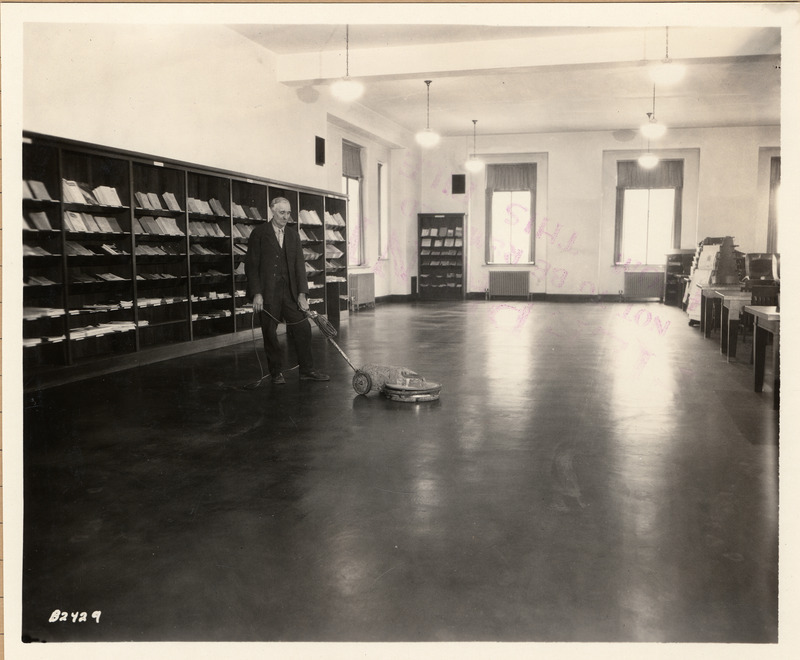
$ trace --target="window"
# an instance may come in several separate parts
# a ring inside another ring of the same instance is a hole
[[[348,222],[347,225],[348,267],[361,265],[362,261],[361,256],[361,233],[360,229],[361,223],[361,181],[357,178],[343,176],[342,184],[343,182],[342,192],[348,196],[347,211]]]
[[[666,252],[680,247],[681,223],[681,209],[683,178],[683,160],[660,161],[655,168],[648,170],[640,167],[636,161],[622,161],[617,163],[617,201],[615,235],[615,264],[664,264]]]
[[[486,264],[533,264],[534,246],[536,176],[536,163],[488,165],[487,170],[486,205],[487,238],[486,249]]]
[[[495,191],[492,196],[490,256],[489,263],[499,264],[526,263],[531,262],[531,224],[530,220],[531,196],[530,191],[522,190],[518,191]]]
[[[384,164],[379,162],[378,165],[378,210],[379,216],[378,220],[379,242],[379,258],[385,259],[388,258],[388,244],[389,240],[388,223],[388,184],[387,169]]]
[[[781,161],[780,157],[772,157],[770,160],[770,182],[768,223],[767,246],[767,252],[772,253],[778,253],[778,228],[780,216],[780,190],[781,168]]]
[[[629,189],[624,191],[623,214],[623,230],[619,261],[626,261],[630,260],[634,263],[650,264],[664,262],[666,253],[672,248],[675,190],[670,188],[664,189]]]
[[[361,162],[361,147],[343,140],[343,159],[342,192],[348,196],[347,217],[348,267],[363,265],[363,240],[362,184],[363,174]]]

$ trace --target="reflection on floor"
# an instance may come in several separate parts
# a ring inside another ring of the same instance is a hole
[[[331,345],[315,334],[317,365],[332,375],[329,383],[303,382],[290,370],[287,385],[242,389],[260,375],[251,343],[134,369],[26,396],[25,443],[24,638],[31,641],[173,640],[266,641],[607,641],[776,642],[777,636],[777,418],[770,389],[755,394],[745,346],[732,364],[675,308],[657,305],[490,302],[385,305],[351,316],[337,339],[354,363],[405,365],[444,385],[440,401],[420,405],[389,401],[376,394],[357,396],[351,386],[352,371]],[[50,622],[55,610],[87,612],[86,623]]]

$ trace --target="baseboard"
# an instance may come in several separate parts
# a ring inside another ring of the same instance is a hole
[[[585,302],[620,302],[620,296],[616,294],[591,295],[583,294],[557,294],[533,293],[526,297],[522,296],[493,296],[492,301],[546,302],[568,302],[572,303]],[[376,304],[389,303],[405,303],[417,301],[419,297],[412,294],[402,295],[391,295],[376,297]],[[465,295],[465,300],[472,301],[481,301],[486,300],[486,294],[482,292],[470,292]]]
[[[253,332],[249,329],[222,335],[145,349],[127,354],[104,358],[77,365],[67,365],[29,374],[29,380],[22,385],[25,392],[38,391],[91,378],[198,353],[217,349],[252,340]],[[260,329],[256,328],[255,333],[257,341],[261,341]]]
[[[604,294],[600,295],[574,294],[542,294],[544,301],[551,302],[584,303],[613,302],[622,302],[619,295]]]
[[[575,303],[624,302],[618,294],[600,294],[596,295],[580,294],[558,294],[532,293],[528,297],[518,296],[493,296],[492,301],[544,302],[562,302]],[[376,303],[406,303],[418,300],[418,296],[410,295],[390,295],[376,298]],[[465,296],[465,300],[472,301],[479,301],[486,300],[486,294],[482,292],[468,292]],[[647,301],[657,302],[657,299],[650,299]]]
[[[412,302],[418,299],[418,296],[413,294],[392,294],[390,295],[382,296],[378,296],[374,299],[376,304],[385,303],[403,303]]]
[[[629,303],[630,302],[663,302],[663,299],[661,297],[653,296],[649,297],[643,296],[636,296],[628,297],[623,295],[622,297],[618,296],[616,297],[623,302]]]
[[[513,301],[536,302],[567,302],[571,303],[606,302],[620,302],[619,295],[604,294],[600,295],[574,294],[557,294],[533,293],[526,297],[518,296],[492,296],[492,301]],[[486,293],[478,292],[471,292],[466,295],[466,300],[486,300]]]

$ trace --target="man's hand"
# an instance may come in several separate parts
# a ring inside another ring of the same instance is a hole
[[[307,299],[306,294],[300,293],[298,296],[298,306],[301,311],[306,312],[310,309]]]
[[[255,313],[260,313],[263,309],[263,298],[262,294],[255,294],[253,301],[253,309]]]

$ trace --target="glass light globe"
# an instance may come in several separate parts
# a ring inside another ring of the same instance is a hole
[[[651,120],[640,127],[641,132],[647,139],[657,139],[663,136],[666,131],[666,126],[654,120]]]
[[[656,166],[659,162],[659,158],[655,154],[648,152],[639,157],[638,162],[640,166],[646,169],[651,169]]]
[[[464,164],[466,170],[473,173],[481,171],[484,167],[483,161],[472,155]]]
[[[346,77],[338,80],[331,85],[331,93],[338,99],[347,102],[351,102],[357,99],[363,94],[364,86],[361,82]]]
[[[425,148],[429,148],[435,146],[440,141],[440,136],[430,128],[426,128],[416,134],[416,140],[419,145]]]

